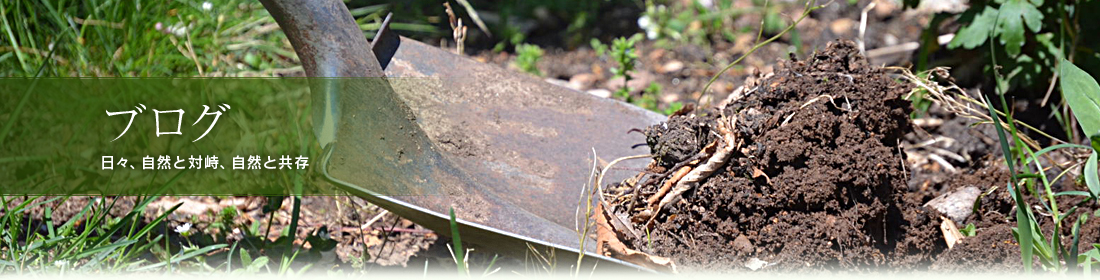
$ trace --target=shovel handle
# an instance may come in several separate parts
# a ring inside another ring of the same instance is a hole
[[[309,77],[383,77],[384,73],[369,44],[345,5],[340,0],[259,0],[274,18],[289,39]]]
[[[278,24],[290,41],[308,77],[331,78],[361,78],[365,77],[378,78],[384,77],[384,72],[365,37],[347,8],[340,0],[259,0]],[[341,117],[341,104],[347,96],[342,96],[356,91],[343,88],[337,79],[311,80],[311,95],[313,110],[313,132],[321,147],[326,147],[335,140]],[[381,88],[374,91],[392,101],[383,105],[405,107],[392,94],[392,90]],[[400,123],[404,120],[394,120]]]

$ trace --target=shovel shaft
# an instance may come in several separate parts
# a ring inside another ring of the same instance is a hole
[[[340,0],[261,0],[261,2],[274,18],[287,36],[295,50],[308,76],[313,77],[383,77],[384,73],[373,53],[370,51],[369,44],[348,10]]]

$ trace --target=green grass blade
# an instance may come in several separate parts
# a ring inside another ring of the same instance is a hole
[[[464,276],[468,275],[466,269],[464,257],[465,257],[464,251],[462,245],[461,238],[459,232],[457,221],[453,207],[450,210],[450,224],[455,258],[457,263],[458,269],[460,276]]]
[[[1026,273],[1032,272],[1033,248],[1033,241],[1031,220],[1026,211],[1029,209],[1023,199],[1022,191],[1017,184],[1017,180],[1015,168],[1015,159],[1010,147],[1004,130],[992,104],[985,96],[982,96],[983,101],[992,116],[1000,144],[1011,176],[1011,180],[1008,185],[1011,194],[1016,204],[1016,210],[1017,228],[1022,229],[1018,231],[1018,238],[1021,254],[1022,262]]]
[[[105,251],[110,251],[126,246],[133,244],[137,242],[137,240],[131,240],[123,239],[113,243],[107,244],[107,245],[83,251],[73,256],[73,259],[80,259]]]
[[[226,272],[231,274],[232,270],[232,260],[233,252],[236,251],[239,243],[239,241],[235,241],[227,254],[226,259]]]
[[[1035,156],[1039,156],[1044,154],[1058,149],[1069,148],[1073,148],[1090,149],[1091,147],[1083,145],[1073,144],[1059,144],[1044,148],[1036,152],[1035,151]],[[1024,164],[1030,164],[1033,159],[1031,158],[1026,158]]]
[[[170,264],[177,264],[182,261],[187,260],[212,251],[215,250],[227,247],[227,244],[215,244],[217,245],[212,245],[198,249],[186,252],[182,252],[179,256],[174,256],[170,257],[168,261],[162,262],[135,269],[137,270],[135,271],[148,270],[161,267]]]
[[[135,234],[134,236],[144,236],[150,232],[154,229],[172,213],[174,213],[177,209],[183,205],[183,201],[166,210],[165,212],[149,223]]]
[[[1088,196],[1092,195],[1088,192],[1082,191],[1062,191],[1064,192],[1060,192],[1053,194],[1056,196]]]
[[[483,273],[482,276],[486,276],[490,275],[492,267],[498,259],[499,255],[494,255],[493,259],[490,262]]]
[[[389,4],[377,4],[353,9],[350,10],[350,14],[354,17],[360,17],[375,13],[384,11],[388,8]]]
[[[1080,236],[1080,229],[1081,225],[1087,221],[1088,214],[1082,214],[1074,224],[1071,231],[1073,237],[1072,240],[1071,247],[1067,256],[1065,259],[1067,263],[1067,267],[1070,269],[1076,269],[1078,265],[1079,246]]]

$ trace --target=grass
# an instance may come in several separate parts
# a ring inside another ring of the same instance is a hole
[[[6,230],[0,232],[0,253],[6,257],[0,262],[0,273],[7,272],[41,274],[45,273],[88,272],[110,272],[143,271],[161,267],[169,267],[201,257],[205,253],[222,248],[224,244],[188,248],[173,254],[165,234],[157,232],[165,226],[165,219],[181,205],[176,205],[147,223],[143,222],[145,208],[158,196],[139,197],[137,205],[122,217],[115,217],[108,214],[118,199],[88,198],[94,202],[88,203],[72,218],[58,226],[52,219],[53,210],[49,205],[53,202],[62,202],[70,197],[25,197],[20,201],[10,200],[6,197],[0,197],[3,212],[0,216],[0,223]],[[28,219],[27,214],[32,209],[44,209],[41,220]],[[164,188],[177,181],[171,180]]]
[[[1043,148],[1028,134],[1043,134],[1013,117],[1014,113],[1004,106],[1003,90],[994,93],[1001,101],[1002,106],[999,111],[989,99],[983,96],[980,101],[967,96],[965,91],[953,85],[944,87],[929,79],[932,75],[947,77],[946,69],[936,68],[919,74],[914,74],[904,70],[902,76],[917,86],[908,98],[920,97],[960,117],[972,119],[978,124],[992,124],[998,134],[998,141],[1011,178],[1006,187],[1015,204],[1014,211],[1016,226],[1013,230],[1013,235],[1020,246],[1021,260],[1027,270],[1032,271],[1035,260],[1041,265],[1043,270],[1060,273],[1082,271],[1089,274],[1093,263],[1100,260],[1100,250],[1085,250],[1090,248],[1089,244],[1081,244],[1080,227],[1086,220],[1096,218],[1100,213],[1079,210],[1096,202],[1096,190],[1100,183],[1089,178],[1097,178],[1096,148],[1072,143],[1046,135],[1054,144]],[[1065,190],[1066,181],[1086,186],[1087,191]],[[1078,171],[1081,176],[1075,180],[1066,176]],[[1045,223],[1052,225],[1051,231],[1043,231],[1041,226]],[[975,212],[980,210],[980,196],[973,208]],[[1062,234],[1068,225],[1070,229],[1068,237]],[[995,187],[986,192],[983,196],[999,190]],[[1074,201],[1069,205],[1059,204],[1059,198],[1064,202]],[[1063,238],[1068,238],[1069,246],[1064,246]],[[1065,199],[1075,197],[1077,201]]]
[[[468,264],[466,261],[466,253],[463,248],[456,218],[453,207],[449,211],[450,217],[450,224],[453,247],[452,256],[454,257],[458,270],[459,276],[469,276],[468,268]]]
[[[1089,146],[1069,144],[1054,145],[1035,152],[1023,139],[1022,132],[1016,128],[1016,122],[1005,98],[1008,86],[997,69],[997,55],[991,55],[995,84],[995,95],[1000,98],[1001,112],[997,112],[992,102],[983,95],[983,102],[992,118],[1011,178],[1008,185],[1009,192],[1015,203],[1017,227],[1012,230],[1019,245],[1025,273],[1031,273],[1036,259],[1044,270],[1059,273],[1082,270],[1091,274],[1091,265],[1097,253],[1092,251],[1085,254],[1079,253],[1080,227],[1090,216],[1100,215],[1100,213],[1080,213],[1071,229],[1071,240],[1067,248],[1061,241],[1065,218],[1074,216],[1079,207],[1100,202],[1096,199],[1100,184],[1097,180],[1097,155],[1100,151]],[[1082,173],[1090,192],[1072,191],[1053,192],[1054,185],[1068,170],[1063,171],[1052,180],[1048,180],[1047,170],[1038,156],[1062,148],[1092,149],[1092,154],[1083,164]],[[1100,93],[1095,81],[1085,73],[1063,60],[1062,70],[1056,74],[1062,77],[1061,87],[1064,96],[1068,99],[1078,96],[1094,96]],[[1073,113],[1086,129],[1100,126],[1096,121],[1100,114],[1098,110],[1080,110],[1087,107],[1074,107]],[[1033,208],[1047,212],[1053,226],[1049,236],[1045,235],[1026,195],[1032,195],[1042,208]],[[1068,209],[1060,209],[1056,196],[1082,196],[1082,200]],[[991,54],[997,53],[992,43],[990,47]],[[1002,126],[1001,115],[1007,120]],[[1083,267],[1079,268],[1079,263],[1084,263]]]
[[[0,3],[0,77],[108,77],[277,76],[301,71],[293,50],[268,13],[257,1],[218,1],[214,3],[184,0],[149,5],[133,1],[41,1],[19,0]],[[118,199],[96,196],[68,221],[52,221],[50,205],[80,198],[68,196],[44,197],[2,197],[0,273],[135,272],[175,273],[194,271],[268,272],[292,275],[309,270],[308,257],[315,253],[293,244],[302,198],[291,197],[293,220],[278,240],[269,240],[265,231],[243,225],[221,224],[225,233],[236,227],[246,233],[245,243],[211,243],[210,236],[182,236],[168,227],[166,219],[175,208],[155,217],[147,217],[146,206],[160,196],[139,197],[137,207],[121,216],[108,214]],[[139,128],[130,130],[126,136],[134,146],[106,148],[99,139],[122,130],[114,124],[95,124],[101,115],[72,118],[87,113],[80,108],[121,108],[148,100],[148,96],[115,95],[77,104],[65,104],[24,94],[4,95],[3,111],[12,113],[0,117],[4,126],[0,138],[2,176],[17,176],[5,187],[70,185],[92,185],[121,178],[89,168],[89,155],[161,152],[168,154],[186,149],[178,144],[161,146]],[[236,125],[247,129],[223,139],[202,139],[236,144],[236,151],[269,154],[305,154],[320,158],[309,130],[309,98],[299,91],[267,95],[238,95],[231,98],[234,108],[261,108],[247,114],[223,118],[218,126]],[[288,172],[264,177],[245,178],[237,177],[209,178],[183,172],[171,174],[153,172],[131,184],[165,187],[173,184],[215,186],[229,182],[273,184],[296,190],[326,183],[311,172]],[[315,248],[332,249],[326,233],[318,232],[305,241]],[[43,141],[42,135],[69,135],[65,141]],[[164,95],[153,99],[169,103],[180,96]],[[30,216],[31,211],[45,211],[46,215]],[[216,129],[207,138],[218,134]]]
[[[296,57],[280,32],[275,32],[275,22],[257,1],[225,1],[206,9],[201,1],[181,0],[159,5],[144,5],[131,1],[114,2],[101,0],[79,1],[40,1],[20,0],[0,2],[0,7],[4,12],[1,31],[6,35],[0,43],[0,76],[32,76],[38,66],[50,64],[45,76],[123,76],[127,77],[260,75],[264,72],[286,71],[296,65]],[[55,53],[51,58],[45,55],[51,52]]]

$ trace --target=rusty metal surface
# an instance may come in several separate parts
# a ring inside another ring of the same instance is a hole
[[[631,128],[641,128],[664,120],[664,116],[618,101],[596,97],[545,82],[536,77],[472,60],[426,44],[402,38],[401,46],[385,72],[390,79],[394,89],[405,103],[411,107],[420,125],[446,156],[474,178],[482,188],[514,206],[569,229],[576,228],[578,200],[592,169],[593,152],[605,162],[619,157],[647,153],[649,148],[630,149],[634,144],[645,143],[643,135],[626,133]],[[408,77],[434,77],[439,83],[430,83],[400,80]],[[606,179],[610,182],[633,172],[614,172]],[[641,167],[644,161],[634,161],[621,166]]]
[[[392,184],[377,184],[378,178],[358,167],[380,158],[365,152],[367,143],[344,139],[343,135],[363,135],[356,126],[342,127],[328,170],[333,177],[386,199],[391,207],[416,207],[421,225],[446,228],[445,213],[453,207],[460,218],[487,231],[484,235],[463,238],[479,244],[490,244],[521,253],[527,249],[521,241],[537,241],[548,246],[573,251],[579,250],[578,220],[583,223],[578,211],[582,190],[591,173],[593,149],[604,162],[623,156],[647,153],[646,148],[630,149],[634,144],[645,143],[642,135],[625,133],[630,128],[641,128],[661,121],[665,117],[625,103],[593,96],[544,82],[535,77],[486,64],[402,37],[400,46],[386,69],[387,78],[398,97],[413,110],[417,122],[446,161],[457,170],[444,170],[437,178],[453,176],[455,188],[446,186],[447,180],[432,180],[445,185],[422,184],[413,190],[396,187]],[[609,173],[608,181],[621,179],[633,172]],[[643,162],[628,162],[622,166],[642,167]],[[364,112],[369,109],[346,109],[346,112]],[[346,119],[343,123],[354,124],[363,121]],[[594,246],[587,246],[586,251],[592,253]]]
[[[260,0],[262,4],[269,12],[287,36],[309,77],[383,77],[382,67],[369,48],[365,48],[368,44],[347,8],[341,1],[331,0]],[[335,137],[340,112],[337,105],[340,91],[335,84],[312,84],[312,94],[314,133],[322,146],[329,144]],[[403,104],[394,104],[394,106],[403,106]]]
[[[350,192],[439,233],[449,233],[447,210],[455,209],[464,239],[497,252],[521,256],[537,251],[547,254],[551,249],[560,261],[576,262],[581,237],[577,230],[579,199],[592,167],[592,151],[606,162],[621,156],[645,153],[644,149],[630,150],[632,145],[645,142],[641,135],[625,133],[630,128],[639,128],[664,120],[663,116],[617,101],[600,98],[543,82],[538,78],[481,63],[415,41],[391,36],[384,49],[393,52],[387,63],[379,64],[342,2],[334,0],[262,0],[289,37],[310,77],[381,77],[383,65],[387,79],[331,79],[312,86],[315,131],[327,151],[321,167],[325,176]],[[593,253],[594,244],[588,239],[586,266],[596,262],[634,267]],[[609,175],[608,181],[622,179],[629,171]]]

